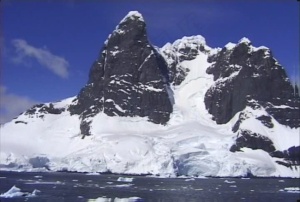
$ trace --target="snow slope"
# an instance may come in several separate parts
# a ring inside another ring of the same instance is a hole
[[[199,52],[195,59],[183,62],[179,65],[190,70],[181,85],[172,86],[175,102],[170,120],[166,126],[148,122],[147,118],[133,117],[110,117],[101,112],[91,120],[91,136],[86,136],[83,140],[79,127],[80,123],[79,116],[70,114],[67,110],[58,115],[46,114],[41,120],[38,113],[33,117],[24,113],[12,121],[1,127],[0,156],[1,169],[12,170],[42,170],[46,168],[53,171],[106,172],[133,174],[149,174],[165,176],[187,175],[204,176],[244,176],[250,173],[257,176],[270,176],[299,177],[299,169],[291,169],[276,163],[276,158],[272,158],[268,153],[262,150],[253,150],[245,147],[242,152],[230,153],[229,148],[233,145],[236,134],[232,132],[232,127],[238,118],[238,114],[226,124],[218,125],[212,120],[204,105],[204,95],[207,90],[214,82],[212,76],[207,74],[206,70],[211,64],[207,62],[208,55],[216,53],[217,49],[212,49],[206,46],[207,53]],[[241,127],[253,129],[254,124],[256,131],[272,140],[278,149],[286,149],[299,143],[299,129],[292,129],[279,124],[273,118],[274,128],[270,129],[264,126],[254,118],[266,111],[247,108],[243,111],[253,116],[243,122]],[[66,107],[71,104],[73,97],[54,103],[54,107]],[[180,40],[173,44],[168,44],[168,48],[179,45]],[[15,124],[16,120],[22,123]],[[206,43],[202,39],[200,43]]]

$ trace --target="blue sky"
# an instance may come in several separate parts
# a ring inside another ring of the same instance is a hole
[[[107,37],[111,33],[122,18],[131,10],[136,10],[142,13],[147,24],[149,39],[154,45],[161,47],[166,43],[187,36],[200,34],[206,38],[207,44],[211,47],[222,47],[229,42],[237,43],[243,36],[249,38],[254,46],[266,46],[270,48],[274,55],[287,70],[290,77],[298,78],[299,72],[299,3],[295,0],[274,0],[254,1],[248,0],[240,1],[236,0],[228,1],[163,1],[125,1],[78,1],[70,0],[60,1],[50,0],[41,2],[33,1],[2,0],[0,4],[1,34],[0,42],[1,48],[1,84],[0,88],[1,100],[1,122],[6,121],[24,110],[34,103],[54,101],[76,95],[86,82],[88,78],[88,73],[92,63],[98,57],[99,51]]]

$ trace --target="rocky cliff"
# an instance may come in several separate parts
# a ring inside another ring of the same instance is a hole
[[[81,131],[83,135],[90,135],[89,129],[90,119],[95,115],[101,111],[110,116],[148,117],[149,121],[159,124],[167,124],[172,110],[172,91],[169,85],[169,79],[167,65],[165,61],[153,46],[149,43],[146,30],[146,25],[142,16],[136,12],[130,12],[120,23],[110,36],[109,36],[102,49],[99,57],[94,63],[91,68],[89,76],[88,83],[82,88],[77,97],[69,108],[71,114],[79,114],[82,120],[81,125]]]

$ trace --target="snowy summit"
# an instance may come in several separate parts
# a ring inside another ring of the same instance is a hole
[[[244,37],[241,39],[240,39],[238,43],[242,43],[251,44],[251,42],[248,38]]]
[[[144,19],[142,15],[142,14],[137,11],[130,11],[120,22],[120,24],[129,19],[133,20],[138,19],[136,20],[143,21],[144,23]]]

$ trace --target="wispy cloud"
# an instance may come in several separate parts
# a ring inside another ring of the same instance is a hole
[[[22,112],[29,108],[33,105],[37,103],[37,102],[27,97],[14,94],[8,92],[6,87],[4,86],[0,86],[0,124],[5,123],[9,121],[15,117]]]
[[[15,39],[11,41],[13,42],[12,43],[15,48],[16,54],[13,58],[14,63],[27,64],[26,58],[27,59],[34,59],[41,65],[47,68],[55,74],[62,78],[67,78],[68,76],[68,72],[69,62],[65,59],[62,57],[55,55],[48,50],[44,48],[37,48],[27,43],[25,40],[21,39]]]

